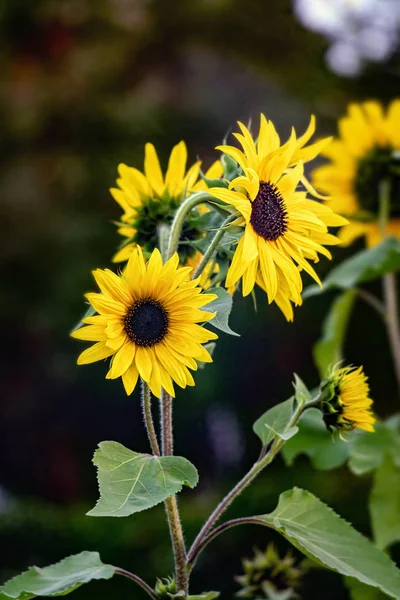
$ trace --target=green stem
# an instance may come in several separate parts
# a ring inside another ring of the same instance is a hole
[[[250,470],[223,499],[210,516],[200,531],[188,553],[187,562],[190,571],[192,569],[199,552],[199,549],[203,546],[204,540],[210,530],[230,505],[258,475],[262,471],[270,464],[279,452],[285,442],[283,439],[276,437],[266,455],[259,459]],[[305,408],[313,406],[318,402],[318,397],[305,406],[298,406],[295,411],[287,427],[288,430],[294,426]]]
[[[153,419],[152,415],[151,404],[151,392],[148,384],[141,379],[141,393],[142,407],[145,425],[153,455],[160,456],[160,451],[159,447]]]
[[[115,568],[115,573],[123,576],[130,579],[136,583],[154,600],[159,600],[154,590],[145,582],[141,578],[134,574],[124,569],[120,568]]]
[[[158,246],[162,257],[165,257],[167,253],[170,233],[170,226],[165,223],[160,223],[157,227]]]
[[[387,226],[390,216],[390,199],[391,187],[389,179],[383,179],[379,185],[379,216],[378,214],[379,225],[382,233],[382,237],[386,237]]]
[[[188,593],[188,571],[186,563],[186,550],[181,522],[176,495],[173,495],[165,500],[165,504],[168,521],[174,556],[176,580],[178,591],[183,590],[186,598]],[[173,456],[173,427],[172,410],[173,398],[163,389],[160,402],[161,410],[162,442],[162,452],[163,456]]]
[[[399,392],[400,392],[400,328],[398,310],[397,288],[396,275],[393,273],[389,273],[383,276],[383,291],[386,310],[386,327],[390,345]]]
[[[168,259],[177,251],[183,225],[188,213],[197,205],[213,199],[213,197],[207,192],[201,191],[203,192],[198,192],[190,196],[183,201],[176,213],[171,226],[170,235],[166,258]]]
[[[192,279],[197,278],[203,271],[217,248],[223,237],[226,231],[225,227],[237,216],[230,215],[223,223],[220,228],[215,235],[203,256],[200,262],[192,275]]]

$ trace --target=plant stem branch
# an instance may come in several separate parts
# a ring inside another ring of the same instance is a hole
[[[136,583],[154,600],[159,600],[154,590],[144,581],[138,576],[124,569],[120,568],[115,568],[115,573],[123,576],[130,579]]]
[[[236,216],[230,215],[223,223],[220,228],[215,235],[203,256],[200,262],[192,275],[192,279],[197,278],[202,273],[222,239],[226,231],[225,228]]]
[[[204,540],[210,530],[230,505],[257,476],[262,471],[271,463],[286,441],[281,438],[276,437],[266,455],[259,459],[250,470],[223,499],[210,516],[202,528],[192,545],[187,556],[187,563],[190,570],[194,564]],[[307,405],[298,406],[286,428],[288,430],[294,426],[305,408],[307,408],[318,401],[315,399]]]
[[[208,192],[202,191],[203,192],[198,192],[190,196],[183,201],[176,213],[171,226],[170,235],[166,258],[169,259],[177,250],[184,221],[189,212],[197,205],[213,199],[213,198]]]
[[[361,288],[355,288],[356,291],[359,297],[372,307],[380,316],[380,317],[385,318],[386,313],[386,309],[384,303],[382,302],[371,293]]]
[[[188,591],[188,570],[186,564],[186,550],[176,495],[173,495],[165,500],[165,504],[174,556],[176,580],[178,591],[183,590],[186,598]],[[162,439],[162,452],[163,456],[173,456],[173,420],[172,415],[173,399],[163,388],[160,401],[161,411]]]
[[[400,392],[400,327],[398,311],[397,285],[395,273],[389,273],[383,276],[383,291],[386,310],[386,327],[390,345],[399,392]]]
[[[152,415],[151,404],[151,392],[148,384],[141,379],[141,394],[143,414],[147,433],[152,451],[154,456],[160,456],[160,451],[159,447],[153,419]]]
[[[197,548],[195,559],[197,559],[199,555],[202,551],[211,541],[217,537],[222,533],[235,526],[241,525],[252,524],[259,524],[261,520],[257,517],[245,517],[243,518],[238,518],[230,520],[222,524],[215,528],[207,535],[203,539]],[[193,568],[194,562],[192,562],[189,568]]]

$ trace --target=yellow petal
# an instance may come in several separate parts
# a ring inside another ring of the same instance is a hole
[[[78,365],[89,364],[106,358],[114,354],[114,350],[107,347],[104,342],[99,342],[82,352],[78,358],[77,363]]]

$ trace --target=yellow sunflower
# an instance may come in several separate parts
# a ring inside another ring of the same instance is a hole
[[[145,148],[144,173],[135,168],[121,163],[118,167],[120,178],[116,180],[119,188],[110,188],[111,194],[124,211],[118,232],[130,241],[119,250],[113,258],[114,263],[128,260],[133,249],[136,245],[140,245],[148,254],[158,245],[157,232],[157,227],[162,224],[170,224],[179,205],[186,196],[194,192],[207,189],[206,183],[199,178],[201,162],[196,162],[186,171],[187,153],[186,144],[182,141],[173,148],[170,156],[167,170],[164,178],[154,144],[146,143]],[[196,240],[204,234],[199,224],[199,216],[202,209],[194,209],[186,219],[181,238],[186,241]],[[221,176],[223,171],[220,161],[216,161],[205,174],[208,178],[217,178]],[[181,260],[185,263],[186,256],[194,252],[190,246],[186,245],[180,248]]]
[[[234,134],[243,147],[243,152],[231,146],[219,146],[218,148],[239,162],[244,174],[232,180],[228,188],[209,188],[209,193],[234,207],[241,214],[235,223],[243,226],[243,234],[240,238],[227,275],[226,284],[229,288],[241,279],[243,295],[249,295],[257,281],[266,292],[269,302],[276,301],[282,306],[286,306],[284,311],[287,316],[292,315],[286,300],[292,301],[297,305],[301,303],[302,280],[300,274],[301,269],[307,272],[320,284],[320,280],[308,260],[318,261],[318,252],[331,259],[331,253],[323,246],[340,243],[336,237],[328,233],[328,226],[340,226],[347,222],[328,207],[308,198],[306,192],[297,190],[300,181],[304,181],[302,162],[289,169],[296,161],[310,158],[321,148],[321,142],[304,149],[304,137],[296,139],[294,131],[286,144],[279,146],[279,139],[271,122],[262,115],[258,139],[255,143],[247,128],[240,122],[241,134]]]
[[[372,401],[369,396],[369,386],[362,367],[357,367],[350,366],[340,368],[334,367],[328,378],[321,386],[322,396],[322,405],[324,420],[329,429],[336,429],[343,432],[350,431],[356,428],[371,432],[374,431],[374,424],[376,420],[371,411]]]
[[[217,338],[216,334],[199,325],[213,318],[215,314],[199,309],[215,299],[216,295],[202,293],[197,280],[190,280],[191,267],[178,267],[179,259],[177,253],[163,265],[160,253],[156,248],[146,264],[141,250],[138,246],[132,253],[123,273],[119,276],[108,270],[97,270],[92,273],[102,293],[90,293],[85,296],[99,314],[84,319],[85,326],[73,332],[72,336],[81,340],[96,341],[94,345],[82,352],[78,359],[78,364],[88,364],[112,356],[110,369],[106,377],[110,379],[121,377],[127,394],[131,394],[135,387],[139,376],[148,383],[154,395],[160,397],[162,387],[174,397],[173,380],[181,387],[194,385],[193,377],[188,369],[197,370],[197,361],[212,362],[211,357],[202,344]]]
[[[316,169],[312,175],[314,186],[322,192],[332,196],[328,204],[332,209],[348,218],[351,223],[341,229],[338,235],[345,245],[352,243],[357,237],[364,236],[369,247],[379,244],[384,234],[400,236],[400,100],[394,100],[388,108],[386,115],[380,102],[372,101],[350,105],[346,116],[340,119],[338,124],[339,136],[322,153],[332,162]],[[380,207],[379,187],[381,182],[386,179],[390,182],[391,192],[390,218],[385,232],[381,232],[381,226],[378,222]]]

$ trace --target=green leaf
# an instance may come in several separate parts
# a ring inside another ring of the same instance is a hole
[[[204,344],[204,347],[209,353],[212,357],[216,347],[216,343],[214,342],[210,342],[206,344]],[[197,360],[199,369],[202,369],[206,367],[206,366],[211,363],[207,363]]]
[[[181,490],[184,484],[192,488],[198,484],[198,474],[196,468],[185,458],[172,456],[166,457],[159,457],[133,452],[117,442],[107,441],[99,443],[99,448],[95,453],[93,462],[98,468],[98,478],[101,497],[94,508],[86,514],[93,516],[107,516],[120,517],[127,516],[154,506]]]
[[[62,596],[71,593],[83,584],[92,580],[109,579],[115,574],[115,567],[101,563],[99,552],[90,552],[84,551],[79,554],[68,557],[53,565],[44,568],[34,567],[15,577],[0,587],[0,600],[12,599],[27,600],[40,596]]]
[[[96,310],[92,307],[94,306],[89,305],[85,313],[80,320],[73,328],[70,332],[71,333],[75,331],[84,325],[83,320],[88,317],[96,314]]]
[[[220,596],[220,592],[212,591],[210,592],[204,592],[200,594],[196,595],[191,595],[187,596],[188,600],[214,600]],[[184,598],[186,593],[182,590],[174,594],[168,594],[170,598],[174,599],[179,598]]]
[[[298,375],[294,373],[294,378],[295,380],[293,385],[295,390],[295,398],[298,406],[302,407],[308,402],[312,400],[312,397],[308,389]]]
[[[202,309],[211,312],[217,312],[216,316],[209,322],[210,325],[230,335],[239,336],[239,334],[235,333],[230,327],[228,323],[230,313],[231,313],[233,302],[232,296],[222,287],[218,287],[207,290],[207,293],[215,294],[219,297],[204,307]]]
[[[351,600],[383,600],[387,599],[387,595],[382,593],[379,589],[373,588],[350,577],[345,577],[346,586],[347,586],[350,593]]]
[[[355,436],[350,448],[349,467],[351,471],[357,475],[361,475],[376,470],[382,465],[385,455],[393,456],[396,461],[400,459],[400,437],[396,430],[392,428],[389,424],[380,423],[376,424],[374,433],[364,432],[360,432]]]
[[[282,455],[286,464],[292,466],[296,457],[302,454],[306,454],[310,459],[314,467],[321,470],[330,470],[339,467],[345,463],[349,455],[350,444],[337,438],[333,439],[327,430],[322,418],[321,412],[315,408],[308,408],[302,415],[298,424],[300,430],[295,437],[287,442],[282,449]]]
[[[298,427],[289,427],[291,419],[294,413],[295,405],[295,400],[293,396],[287,400],[275,406],[262,415],[253,425],[253,430],[261,440],[264,447],[277,437],[286,441],[297,433]]]
[[[320,340],[316,344],[313,351],[314,359],[320,374],[321,378],[325,377],[327,370],[330,365],[338,362],[343,359],[342,351],[349,320],[356,296],[356,290],[348,290],[335,299],[324,322],[323,329],[323,334]]]
[[[352,526],[340,517],[329,507],[311,493],[301,489],[296,488],[281,494],[277,508],[270,514],[256,517],[256,521],[269,527],[279,532],[298,549],[310,558],[338,573],[355,578],[364,583],[380,589],[385,593],[396,599],[400,599],[400,571],[385,553],[380,550],[369,540],[356,531]]]
[[[323,283],[322,289],[317,286],[311,286],[303,293],[303,298],[310,297],[332,289],[350,289],[359,284],[367,282],[383,276],[384,274],[397,272],[400,268],[400,240],[395,237],[388,237],[380,244],[370,249],[362,250],[343,262],[331,271]]]
[[[392,457],[386,457],[381,466],[375,473],[373,488],[370,496],[369,505],[373,532],[375,541],[378,547],[385,549],[394,543],[400,541],[400,468],[394,464]]]

